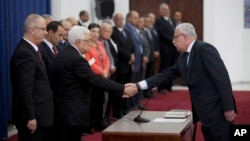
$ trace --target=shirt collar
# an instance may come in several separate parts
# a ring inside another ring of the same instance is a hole
[[[48,45],[51,50],[52,50],[53,46],[52,43],[45,39],[43,41]]]
[[[79,53],[81,56],[82,54],[78,48],[74,45],[71,44],[71,46],[75,48]]]
[[[81,20],[79,20],[80,24],[86,26],[85,22],[84,22]]]
[[[196,40],[192,41],[190,45],[188,47],[186,52],[191,52],[193,45],[195,41]]]
[[[123,31],[123,28],[116,27],[120,32]]]
[[[35,50],[37,53],[38,49],[37,45],[36,45],[24,37],[22,38],[29,43]]]

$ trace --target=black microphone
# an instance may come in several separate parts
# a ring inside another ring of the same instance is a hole
[[[137,115],[134,119],[135,122],[148,122],[151,120],[141,117],[141,115],[142,113],[145,108],[145,107],[147,104],[149,100],[149,97],[141,109],[140,114],[139,112],[138,117]]]

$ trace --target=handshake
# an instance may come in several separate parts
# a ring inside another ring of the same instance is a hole
[[[133,96],[137,93],[138,93],[139,90],[137,84],[135,83],[128,83],[123,86],[125,86],[123,96],[121,97],[126,98],[128,98]]]

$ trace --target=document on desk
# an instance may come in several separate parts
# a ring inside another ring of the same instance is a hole
[[[180,118],[182,119],[174,118],[156,118],[152,121],[155,122],[175,122],[179,123],[184,122],[188,119],[186,118]]]

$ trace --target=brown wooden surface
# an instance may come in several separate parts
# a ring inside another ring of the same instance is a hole
[[[159,16],[159,5],[164,2],[168,4],[171,10],[171,16],[173,16],[173,13],[178,10],[179,11],[181,11],[183,15],[183,22],[189,22],[193,24],[195,26],[197,34],[198,34],[198,39],[203,40],[203,0],[130,0],[129,2],[130,8],[128,9],[133,10],[135,10],[139,12],[141,16],[149,12],[152,12]]]
[[[154,122],[155,117],[156,118],[164,118],[164,116],[165,112],[153,111],[144,111],[141,116],[145,118],[150,119],[150,122],[144,123],[137,123],[132,120],[139,114],[139,111],[133,111],[131,112],[121,119],[117,121],[102,132],[102,141],[164,141],[191,141],[192,132],[191,127],[192,122],[192,118],[190,115],[184,123],[169,122]]]

